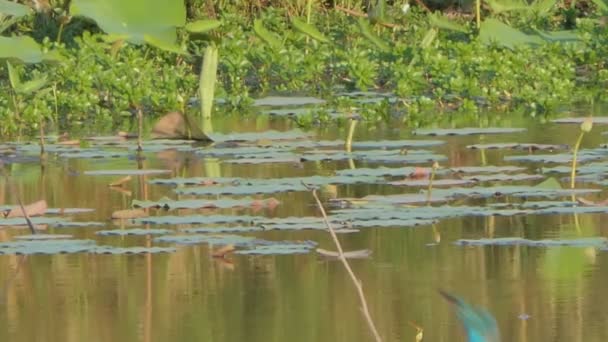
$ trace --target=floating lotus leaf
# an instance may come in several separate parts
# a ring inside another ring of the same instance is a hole
[[[445,144],[445,142],[440,140],[379,140],[375,141],[358,141],[352,142],[352,147],[355,149],[393,149],[412,148],[429,147],[433,147]]]
[[[347,258],[357,259],[358,258],[368,258],[372,255],[372,251],[368,249],[362,249],[364,250],[348,251],[343,253],[344,257]],[[319,248],[317,248],[316,251],[318,253],[325,258],[338,259],[341,255],[337,252],[327,250]]]
[[[277,155],[270,157],[256,158],[258,157],[246,157],[235,159],[223,160],[222,163],[239,164],[279,164],[283,163],[296,164],[300,163],[301,161],[300,157],[296,155],[289,153],[281,155]]]
[[[568,145],[544,144],[522,143],[495,143],[491,144],[480,144],[468,145],[467,148],[472,149],[500,149],[523,150],[531,151],[542,150],[566,150],[571,147]]]
[[[442,187],[462,185],[474,184],[476,180],[472,179],[435,179],[432,183],[432,187]],[[430,183],[430,179],[405,179],[403,180],[388,182],[388,184],[393,185],[401,186],[422,187],[427,187]]]
[[[129,175],[151,175],[166,174],[171,173],[171,170],[162,170],[154,169],[140,170],[134,169],[132,170],[103,170],[85,171],[84,173],[85,175],[100,176],[108,176]]]
[[[166,247],[123,247],[103,246],[99,246],[91,249],[88,253],[101,254],[123,255],[148,254],[167,253],[171,253],[176,252],[176,248]]]
[[[88,221],[58,221],[54,223],[49,224],[52,226],[56,228],[70,228],[89,227],[98,227],[103,226],[106,224],[100,222]]]
[[[64,240],[72,238],[72,235],[64,234],[35,234],[31,235],[25,235],[15,236],[14,239],[17,240],[56,240],[61,239],[59,240]]]
[[[178,200],[164,199],[157,201],[145,201],[133,200],[132,205],[137,208],[161,208],[169,210],[174,209],[181,209],[218,208],[252,207],[258,207],[275,206],[280,203],[274,198],[264,200],[260,200],[248,198],[243,199],[230,199],[208,200]]]
[[[538,154],[524,155],[508,156],[504,157],[505,161],[534,162],[541,163],[572,163],[572,153],[565,153],[563,154]],[[606,150],[595,149],[595,150],[580,150],[577,156],[577,162],[582,163],[592,161],[604,158],[608,155],[608,151]]]
[[[386,176],[397,177],[405,177],[410,174],[414,173],[417,169],[414,167],[404,167],[394,168],[381,167],[377,168],[367,168],[349,169],[337,170],[336,174],[340,176],[351,177],[371,176],[378,177]]]
[[[608,174],[608,162],[593,162],[591,163],[577,166],[577,175],[600,175],[602,176]],[[542,170],[543,173],[558,173],[571,174],[571,166],[556,166],[554,167],[543,167]]]
[[[146,224],[170,225],[187,224],[211,224],[234,223],[251,223],[258,217],[250,216],[235,216],[213,215],[194,215],[190,216],[159,216],[134,219],[135,223]]]
[[[157,235],[161,235],[173,233],[173,230],[163,229],[149,229],[135,228],[133,229],[125,229],[103,230],[97,231],[96,234],[102,236],[138,236]]]
[[[261,227],[253,226],[238,226],[234,227],[212,227],[190,228],[180,230],[184,233],[192,234],[196,234],[213,233],[211,234],[220,233],[236,233],[251,232],[255,232],[264,231],[265,229]]]
[[[241,182],[244,178],[227,178],[223,177],[219,178],[203,177],[195,177],[193,178],[177,178],[161,179],[159,178],[148,180],[148,183],[152,184],[181,186],[182,185],[205,185],[224,184],[228,184],[236,182]]]
[[[247,246],[255,243],[256,238],[236,235],[220,235],[199,234],[195,235],[168,235],[155,238],[154,241],[158,243],[170,243],[182,245],[191,245],[204,243],[218,245],[224,245]]]
[[[581,247],[601,247],[605,248],[608,247],[608,239],[604,237],[594,237],[573,239],[561,240],[552,239],[538,240],[532,240],[516,237],[507,237],[505,238],[492,238],[472,240],[468,239],[461,239],[455,242],[455,244],[463,246],[471,245],[482,246],[487,246],[496,245],[500,246],[509,245],[522,245],[536,247],[553,247],[558,246]]]
[[[88,252],[95,248],[95,241],[91,240],[70,240],[72,239],[48,240],[33,240],[15,241],[0,243],[0,254],[23,254],[27,255],[34,254],[55,254],[78,253]]]
[[[572,117],[570,118],[561,118],[552,120],[553,123],[566,124],[580,124],[584,122],[587,118],[588,117]],[[595,116],[591,119],[593,120],[593,124],[608,124],[608,117],[601,117]]]
[[[305,254],[310,252],[316,245],[316,244],[308,242],[297,243],[295,242],[284,242],[282,243],[273,243],[269,245],[263,245],[255,246],[251,249],[239,250],[235,252],[235,254],[252,255],[278,255],[301,254]]]
[[[284,97],[272,96],[254,100],[254,106],[267,106],[271,107],[284,106],[296,106],[317,105],[325,104],[326,100],[319,99],[312,97]]]
[[[289,148],[277,147],[269,147],[247,146],[239,146],[231,148],[217,148],[211,147],[197,150],[196,155],[221,157],[228,156],[233,156],[244,158],[251,158],[255,157],[260,158],[264,158],[283,157],[288,155],[295,157],[296,155],[289,152]]]
[[[318,217],[288,217],[286,218],[260,219],[255,221],[255,224],[265,230],[327,230],[327,227],[323,219]],[[352,228],[347,223],[332,220],[331,223],[333,228],[337,230]]]
[[[310,185],[319,186],[331,184],[347,184],[366,183],[370,184],[383,182],[382,178],[371,176],[352,177],[342,176],[330,176],[326,177],[320,176],[311,176],[309,177],[294,177],[267,179],[230,179],[225,181],[220,178],[215,179],[219,184],[229,183],[233,185],[178,188],[174,190],[178,194],[201,195],[244,195],[257,194],[302,191],[309,191],[302,183]],[[179,181],[184,183],[184,180]]]
[[[458,167],[450,167],[451,171],[459,173],[471,173],[475,174],[482,173],[499,173],[516,172],[525,170],[525,168],[516,166],[462,166]]]
[[[270,140],[287,140],[310,139],[312,135],[298,130],[286,131],[275,131],[272,130],[268,131],[254,132],[236,133],[224,134],[216,133],[210,134],[210,138],[216,143],[230,141],[257,141],[261,139]]]
[[[31,217],[30,219],[33,225],[56,225],[60,222],[69,222],[60,218],[38,217]],[[0,218],[0,226],[18,226],[27,225],[25,218],[21,217],[16,217],[14,218]]]
[[[526,128],[456,128],[454,129],[418,129],[413,132],[413,134],[418,135],[442,136],[459,135],[465,135],[488,134],[506,134],[517,133],[526,131]]]
[[[91,159],[106,158],[125,158],[129,156],[128,152],[120,151],[98,150],[77,150],[75,151],[60,153],[59,156],[63,158]]]
[[[242,195],[265,194],[277,193],[281,192],[304,191],[308,190],[301,184],[270,184],[245,185],[239,186],[204,187],[178,188],[174,190],[177,194],[184,195],[184,194],[191,195]]]
[[[541,175],[531,174],[492,174],[488,175],[478,175],[464,176],[465,179],[481,182],[490,181],[520,181],[537,180],[545,178]]]
[[[371,162],[400,163],[409,163],[413,164],[426,163],[430,163],[436,161],[448,160],[444,155],[434,154],[427,151],[410,151],[406,154],[402,154],[397,150],[369,150],[367,151],[354,151],[350,153],[341,151],[334,153],[324,153],[323,151],[319,151],[312,153],[308,152],[300,156],[302,161],[333,161],[353,159]]]

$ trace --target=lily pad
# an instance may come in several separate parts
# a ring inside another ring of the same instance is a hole
[[[170,243],[182,245],[190,245],[206,243],[206,244],[225,245],[246,246],[254,243],[257,238],[235,235],[220,235],[198,234],[193,235],[168,235],[155,238],[154,241],[158,243]]]
[[[523,150],[529,151],[544,150],[566,150],[571,147],[568,145],[545,144],[523,143],[495,143],[491,144],[480,144],[468,145],[467,148],[472,149],[500,149]]]
[[[473,184],[475,183],[475,179],[435,179],[432,183],[432,187],[447,187],[452,186]],[[387,183],[391,185],[403,186],[420,187],[425,187],[430,185],[430,179],[403,179],[405,180],[393,181]]]
[[[306,254],[310,252],[317,244],[307,243],[285,242],[283,243],[275,243],[268,245],[261,245],[255,246],[251,249],[239,250],[235,252],[235,254],[250,255],[278,255],[301,254]]]
[[[133,200],[132,205],[137,208],[162,208],[167,210],[178,209],[193,209],[206,208],[210,209],[231,208],[273,207],[279,204],[278,200],[273,198],[260,200],[256,199],[246,198],[244,199],[230,199],[208,200],[180,200],[162,199],[158,201],[145,201]]]
[[[464,246],[469,245],[483,246],[498,245],[500,246],[505,245],[522,245],[536,247],[553,247],[557,246],[582,247],[608,247],[608,239],[604,237],[596,237],[558,240],[554,239],[536,240],[532,240],[516,237],[511,238],[493,238],[473,240],[461,239],[455,242],[455,244]]]
[[[503,160],[507,161],[531,162],[544,163],[572,163],[572,153],[565,153],[563,154],[533,154],[527,155],[505,156]],[[604,158],[608,155],[608,151],[602,151],[597,149],[595,150],[580,150],[577,156],[577,162],[582,163],[597,160]]]
[[[163,229],[149,229],[135,228],[133,229],[125,229],[103,230],[97,231],[96,234],[102,236],[140,236],[157,235],[161,235],[173,233],[173,230]]]
[[[34,234],[32,235],[25,235],[15,236],[14,239],[17,240],[57,240],[59,239],[64,240],[72,238],[72,235],[64,234]]]
[[[125,158],[129,156],[128,152],[121,151],[99,150],[74,150],[76,151],[66,152],[59,154],[59,157],[65,158],[84,159],[90,159],[111,158]]]
[[[171,173],[171,170],[146,169],[139,170],[134,169],[132,170],[103,170],[85,171],[84,174],[94,176],[108,176],[129,175],[150,175],[167,174]]]
[[[465,179],[469,179],[475,181],[481,182],[492,181],[522,181],[537,180],[545,178],[541,175],[531,174],[492,174],[488,175],[478,175],[464,176]]]
[[[461,135],[494,134],[509,134],[523,132],[527,130],[524,128],[457,128],[453,129],[417,129],[412,134],[419,135],[442,136]]]
[[[236,233],[251,232],[255,232],[264,231],[265,229],[261,227],[253,226],[237,226],[233,227],[212,227],[190,228],[180,230],[184,233],[195,234],[200,234],[209,233],[213,234],[220,233]]]
[[[146,224],[169,225],[190,224],[211,224],[234,223],[252,223],[257,218],[254,216],[236,216],[214,215],[194,215],[190,216],[159,216],[134,219],[135,223]]]
[[[99,246],[94,248],[89,251],[90,253],[99,254],[125,255],[153,254],[162,253],[171,253],[176,252],[176,248],[166,247],[123,247],[103,246]]]
[[[285,131],[277,131],[272,130],[268,131],[253,132],[233,133],[228,134],[214,133],[209,135],[211,139],[216,142],[239,141],[257,141],[261,139],[270,140],[288,140],[309,139],[313,136],[309,133],[305,133],[299,130]]]
[[[458,167],[450,167],[450,170],[457,173],[471,173],[475,174],[482,173],[499,173],[516,172],[525,170],[525,167],[511,166],[462,166]]]
[[[95,248],[95,241],[91,240],[81,240],[62,239],[58,240],[33,240],[15,241],[0,243],[0,254],[23,254],[27,255],[34,254],[54,254],[77,253],[88,252],[94,248]]]
[[[569,118],[561,118],[552,120],[553,123],[564,124],[580,124],[584,122],[587,118],[588,117],[571,117]],[[601,117],[595,116],[592,118],[594,126],[596,124],[608,124],[608,117]]]

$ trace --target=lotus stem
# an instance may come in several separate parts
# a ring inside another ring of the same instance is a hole
[[[138,120],[138,128],[137,149],[140,153],[143,149],[142,144],[143,124],[143,113],[141,107],[139,107],[137,112]]]
[[[476,23],[477,29],[480,29],[481,20],[480,16],[481,18],[480,10],[481,12],[481,0],[477,0],[475,1],[476,7]]]
[[[571,174],[571,183],[570,185],[571,189],[575,189],[575,178],[577,166],[577,156],[582,140],[584,136],[585,132],[581,132],[578,138],[574,148],[572,161]]]
[[[340,242],[335,231],[328,218],[324,208],[317,194],[316,189],[312,188],[312,194],[321,213],[325,224],[329,232],[338,251],[338,257],[349,275],[357,291],[360,300],[361,308],[363,314],[376,342],[382,342],[382,338],[379,334],[369,311],[368,306],[363,289],[361,281],[356,277],[345,256]],[[305,183],[304,186],[308,187]]]
[[[351,152],[352,150],[352,142],[354,134],[354,133],[358,120],[354,119],[351,119],[350,122],[349,128],[345,145],[346,152]]]
[[[436,162],[434,162],[431,169],[431,174],[429,179],[429,183],[427,193],[427,204],[430,204],[431,198],[433,181],[435,176],[436,170],[439,168],[439,164]]]

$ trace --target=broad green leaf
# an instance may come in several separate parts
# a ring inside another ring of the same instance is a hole
[[[173,51],[177,37],[176,28],[186,25],[186,16],[185,5],[183,1],[152,0],[106,0],[102,1],[94,0],[73,0],[70,7],[70,14],[87,17],[95,21],[101,29],[107,33],[111,34],[128,36],[127,41],[136,44],[147,42],[161,49],[168,48]]]
[[[492,10],[493,13],[497,14],[510,11],[529,11],[533,10],[533,7],[521,1],[515,0],[485,0]]]
[[[195,33],[204,33],[212,30],[217,28],[222,25],[222,22],[218,20],[200,20],[186,24],[185,29],[190,32]]]
[[[372,43],[379,49],[384,52],[390,51],[390,46],[384,41],[373,33],[368,22],[365,18],[359,18],[358,23],[360,33]]]
[[[254,22],[253,29],[257,36],[261,39],[268,45],[274,49],[279,49],[282,47],[282,43],[275,35],[275,34],[266,29],[260,19],[256,19]]]
[[[43,53],[41,46],[28,36],[10,37],[4,37],[0,36],[0,59],[6,59],[18,61],[25,63],[37,63],[45,61],[56,61],[61,60],[61,56],[55,52]]]
[[[0,14],[8,16],[19,17],[27,15],[31,12],[31,9],[27,6],[15,2],[4,0],[0,0]]]
[[[558,1],[556,0],[539,0],[532,5],[535,11],[537,11],[539,14],[544,15],[549,14],[552,9],[554,8]]]
[[[22,83],[19,87],[15,88],[15,91],[20,94],[31,94],[39,90],[46,85],[47,81],[46,77],[40,77],[42,78],[32,80]]]
[[[608,0],[592,0],[595,5],[597,6],[600,11],[604,12],[608,12]]]
[[[421,47],[423,48],[427,48],[430,47],[430,46],[435,39],[437,35],[438,31],[436,28],[430,28],[425,35],[421,43]]]
[[[571,30],[567,30],[550,32],[546,32],[538,30],[534,30],[538,35],[547,41],[552,42],[576,42],[580,41],[580,39],[576,32]]]
[[[543,42],[540,37],[526,34],[495,19],[490,18],[481,23],[479,38],[482,42],[489,44],[494,42],[502,46],[512,49],[521,45],[531,45],[533,46],[541,44]]]
[[[440,28],[464,33],[468,32],[467,28],[464,26],[455,22],[452,20],[436,12],[429,15],[429,21],[431,25]]]
[[[292,26],[300,32],[318,41],[327,43],[331,41],[326,37],[313,26],[295,17],[291,19]]]
[[[15,89],[19,88],[21,86],[21,82],[20,77],[17,71],[12,65],[10,62],[7,62],[7,67],[9,76],[9,80],[12,88]]]
[[[211,114],[213,105],[218,62],[218,49],[213,43],[206,48],[204,55],[203,62],[199,84],[199,88],[201,107],[201,113],[203,120],[203,133],[211,132],[210,125]]]
[[[151,35],[144,35],[144,41],[149,44],[160,49],[178,54],[187,54],[187,52],[183,48],[179,46],[174,43],[171,43],[165,40],[159,39],[158,40],[157,36]]]

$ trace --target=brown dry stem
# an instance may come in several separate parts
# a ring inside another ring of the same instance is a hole
[[[348,262],[336,233],[328,218],[324,208],[317,194],[316,190],[314,188],[310,190],[323,217],[324,222],[328,229],[338,251],[338,258],[342,263],[356,288],[360,300],[361,308],[363,314],[376,342],[381,342],[382,340],[381,336],[380,336],[374,323],[368,308],[367,300],[366,300],[361,281],[357,278]]]

